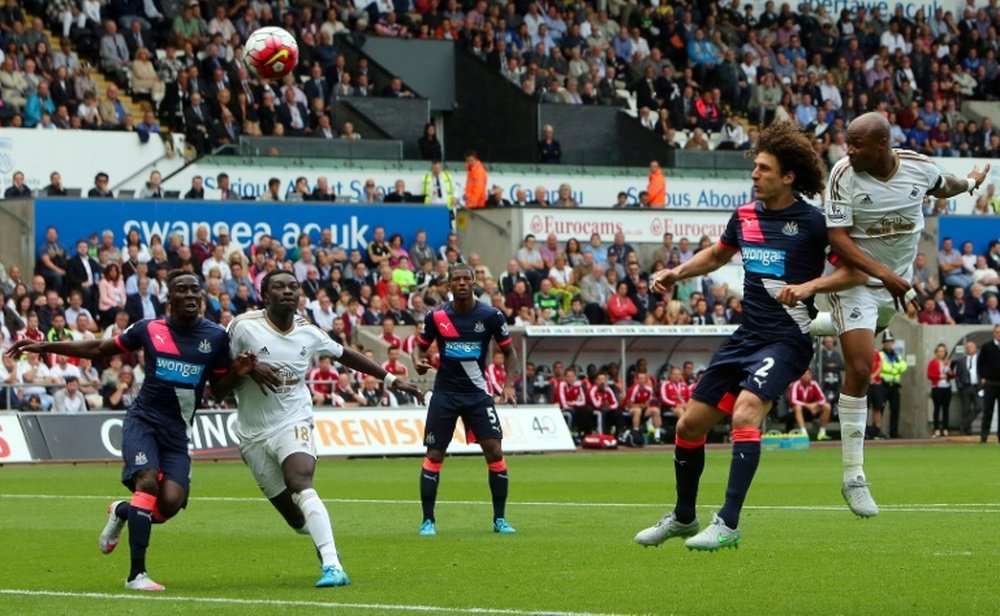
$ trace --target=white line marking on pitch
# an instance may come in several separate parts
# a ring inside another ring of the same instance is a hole
[[[163,602],[182,602],[241,605],[251,606],[300,607],[330,609],[349,609],[433,613],[495,614],[511,616],[618,616],[610,613],[555,611],[532,611],[513,609],[485,608],[457,608],[439,606],[419,605],[371,604],[359,603],[292,600],[247,599],[237,598],[177,596],[138,594],[123,594],[84,592],[74,592],[16,589],[0,589],[0,595],[45,597],[58,598],[116,600],[129,600]]]
[[[883,511],[914,513],[914,512],[947,513],[1000,513],[1000,503],[911,503],[913,504],[879,505]],[[507,503],[513,506],[540,507],[590,508],[663,508],[664,504],[638,503],[603,503],[540,501],[516,501]],[[0,498],[45,500],[43,499],[66,500],[74,499],[95,500],[114,500],[122,496],[89,495],[24,494],[0,494]],[[846,506],[838,505],[744,505],[745,510],[830,511],[842,511]],[[344,504],[403,505],[409,506],[419,504],[420,500],[410,499],[350,499],[324,498],[324,502]],[[248,497],[194,496],[195,500],[209,502],[255,503],[263,502],[262,498]],[[491,506],[488,501],[458,500],[440,500],[438,504]],[[704,505],[708,507],[719,507],[722,505]]]

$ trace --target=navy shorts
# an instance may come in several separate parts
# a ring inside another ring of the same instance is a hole
[[[692,392],[692,398],[731,414],[737,397],[743,388],[750,391],[765,401],[776,401],[785,394],[790,384],[800,378],[808,367],[813,355],[813,347],[807,337],[775,340],[762,338],[741,328],[716,351],[709,366]]]
[[[485,393],[476,394],[445,392],[435,392],[431,397],[425,424],[424,443],[428,448],[445,451],[452,440],[458,419],[461,418],[466,431],[466,439],[468,443],[482,442],[488,439],[502,439],[502,431],[493,398]]]
[[[191,460],[186,437],[182,440],[162,427],[144,420],[129,413],[124,420],[122,452],[124,467],[122,473],[122,483],[132,491],[135,490],[134,475],[142,470],[157,469],[160,473],[162,479],[168,479],[177,483],[188,490],[190,486]]]

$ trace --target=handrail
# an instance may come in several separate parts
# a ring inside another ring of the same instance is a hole
[[[112,192],[116,192],[133,179],[137,177],[151,168],[155,168],[157,164],[166,159],[172,158],[168,151],[173,151],[175,156],[179,155],[183,157],[183,153],[176,152],[176,145],[173,139],[172,133],[158,133],[161,137],[164,147],[164,153],[153,161],[136,170],[131,174],[113,186],[108,189]],[[181,168],[186,167],[190,163],[186,163]],[[169,140],[169,148],[168,145],[168,138]],[[173,175],[167,177],[172,177]]]

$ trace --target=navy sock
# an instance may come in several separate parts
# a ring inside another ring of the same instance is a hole
[[[673,514],[679,523],[691,523],[696,517],[696,502],[700,479],[705,463],[705,453],[704,440],[696,442],[685,441],[679,437],[675,439],[674,462],[676,485],[676,502]]]
[[[130,507],[128,519],[129,542],[131,557],[131,567],[129,577],[130,581],[140,574],[146,571],[145,555],[150,540],[152,521],[152,510],[138,507],[134,505]]]
[[[718,514],[728,527],[734,529],[738,528],[741,509],[758,466],[761,453],[761,447],[759,437],[759,431],[754,430],[757,434],[756,440],[734,441],[732,458],[724,505]]]
[[[500,462],[489,464],[490,468],[489,475],[489,485],[492,497],[494,520],[505,517],[505,507],[508,494],[508,489],[509,479],[505,461],[501,460]]]
[[[117,517],[124,520],[128,519],[131,506],[128,501],[121,501],[116,507],[114,512]]]
[[[420,493],[424,520],[435,521],[434,513],[440,476],[441,463],[435,463],[425,458],[420,477]]]

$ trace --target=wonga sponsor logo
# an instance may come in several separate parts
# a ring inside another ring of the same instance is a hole
[[[481,344],[477,342],[445,341],[444,356],[455,359],[476,359],[480,356],[481,350]]]
[[[197,384],[204,370],[204,366],[173,359],[161,357],[157,357],[156,366],[156,377],[172,382],[193,385]]]
[[[741,251],[746,270],[754,273],[771,275],[779,277],[784,275],[785,269],[785,251],[773,249],[750,247],[743,247]]]

